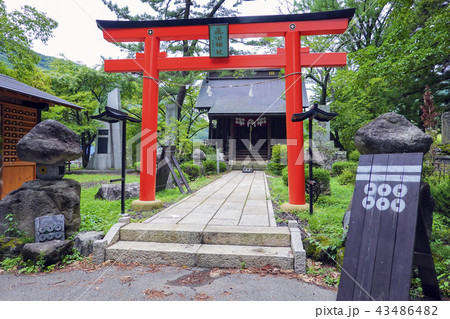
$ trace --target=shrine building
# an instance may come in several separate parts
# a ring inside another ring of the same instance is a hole
[[[228,76],[221,76],[219,72],[210,72],[204,82],[197,98],[196,109],[207,112],[209,121],[209,140],[213,143],[218,143],[231,166],[240,169],[244,163],[246,166],[265,167],[271,156],[271,146],[278,144],[286,144],[286,103],[284,95],[285,85],[279,70],[266,70],[256,70],[250,75],[240,77]],[[303,106],[307,108],[309,104],[304,84],[303,87]]]

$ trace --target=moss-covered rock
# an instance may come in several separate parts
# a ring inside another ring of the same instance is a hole
[[[21,254],[22,249],[25,244],[22,239],[11,237],[2,237],[4,238],[0,238],[0,261],[5,259],[8,258],[14,258]]]
[[[304,248],[306,252],[307,257],[311,258],[317,261],[328,263],[333,263],[330,252],[328,248],[331,244],[330,239],[324,236],[319,235],[319,236],[307,238],[303,241]]]
[[[345,252],[345,247],[341,247],[343,248],[339,248],[336,253],[336,259],[335,259],[337,264],[337,268],[340,272],[341,271],[341,267],[338,265],[343,265],[343,261]]]

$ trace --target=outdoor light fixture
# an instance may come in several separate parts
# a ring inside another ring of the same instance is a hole
[[[309,194],[310,214],[313,215],[313,183],[314,183],[312,179],[313,175],[313,171],[312,166],[313,162],[312,139],[313,141],[312,119],[315,119],[322,122],[327,122],[331,120],[338,115],[337,113],[324,111],[318,108],[318,104],[314,103],[312,107],[308,108],[306,112],[300,113],[294,113],[291,120],[293,122],[301,122],[309,118]]]
[[[135,123],[140,123],[141,121],[130,116],[126,113],[110,107],[105,107],[105,111],[100,114],[93,116],[89,116],[93,119],[101,121],[110,123],[110,124],[119,122],[120,120],[122,123],[122,163],[121,172],[122,178],[118,179],[110,180],[110,182],[114,182],[121,181],[121,215],[125,214],[125,183],[126,161],[126,122],[129,121]]]

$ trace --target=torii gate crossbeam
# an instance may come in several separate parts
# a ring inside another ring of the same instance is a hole
[[[346,65],[346,53],[310,53],[308,48],[301,48],[300,36],[309,35],[336,34],[344,33],[354,13],[354,9],[291,15],[196,19],[156,21],[96,21],[104,36],[108,42],[145,42],[145,52],[136,54],[136,59],[105,60],[105,72],[142,72],[144,76],[143,91],[142,130],[141,154],[141,173],[140,202],[155,202],[156,178],[156,150],[158,103],[158,87],[159,71],[217,70],[236,69],[275,69],[284,68],[286,72],[286,121],[288,152],[289,190],[289,203],[295,205],[305,205],[305,192],[303,146],[303,129],[302,122],[291,122],[292,114],[302,112],[301,67],[338,67]],[[225,58],[195,57],[167,57],[166,52],[160,52],[160,41],[209,39],[209,26],[213,24],[229,24],[229,38],[272,37],[285,37],[285,49],[278,49],[277,54],[232,56]]]

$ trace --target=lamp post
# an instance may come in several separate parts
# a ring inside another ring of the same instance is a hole
[[[312,178],[313,178],[313,170],[312,166],[313,162],[313,158],[312,143],[313,139],[312,120],[315,119],[322,122],[328,122],[339,114],[332,112],[327,112],[318,108],[318,104],[314,102],[313,106],[307,109],[306,112],[300,113],[293,113],[291,120],[293,122],[301,122],[309,118],[309,194],[310,214],[313,215],[313,186],[314,182]]]
[[[115,179],[109,181],[114,182],[121,181],[121,214],[124,215],[125,213],[125,191],[126,157],[126,122],[129,121],[135,123],[140,123],[141,121],[130,116],[126,113],[109,107],[105,107],[105,111],[100,114],[90,117],[94,119],[112,124],[121,121],[122,123],[122,155],[121,162],[122,160],[121,169],[121,179]]]

